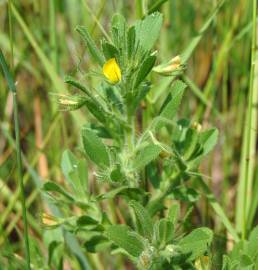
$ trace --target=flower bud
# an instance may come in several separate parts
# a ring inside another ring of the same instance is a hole
[[[173,75],[177,72],[180,72],[183,68],[182,63],[181,65],[181,60],[180,56],[177,56],[173,58],[168,62],[164,64],[159,65],[154,68],[153,67],[153,72],[154,71],[162,75],[169,76],[169,75]]]

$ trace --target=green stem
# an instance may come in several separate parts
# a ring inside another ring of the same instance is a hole
[[[11,59],[11,70],[13,70],[14,66],[14,56],[13,39],[13,25],[11,9],[12,0],[8,0],[8,10],[9,26],[9,31],[10,43]]]
[[[50,20],[50,37],[51,53],[51,58],[52,62],[54,65],[57,72],[58,74],[59,69],[58,52],[57,41],[56,22],[56,2],[55,0],[51,0],[50,2],[49,0]]]
[[[17,161],[17,168],[19,183],[22,208],[22,214],[24,226],[24,231],[25,239],[24,237],[25,244],[26,258],[27,266],[27,270],[30,270],[30,256],[29,245],[28,226],[26,210],[25,191],[23,181],[22,167],[21,154],[20,138],[19,125],[18,113],[17,96],[16,88],[11,74],[7,65],[4,57],[1,50],[0,51],[0,63],[7,81],[9,88],[13,95],[14,116],[15,128],[16,145]]]
[[[248,209],[250,205],[250,200],[254,170],[255,161],[254,159],[255,155],[256,133],[257,110],[254,105],[256,104],[257,100],[257,91],[255,91],[256,86],[254,84],[255,59],[256,53],[256,18],[257,0],[253,0],[253,15],[252,24],[253,28],[252,35],[251,61],[250,74],[249,90],[247,116],[247,124],[246,122],[247,130],[246,134],[247,138],[246,143],[245,171],[244,191],[243,210],[242,236],[242,240],[246,238],[247,230],[247,217]]]

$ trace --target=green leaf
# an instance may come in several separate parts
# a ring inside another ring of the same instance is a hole
[[[82,26],[77,26],[76,29],[79,32],[86,44],[93,59],[94,60],[102,67],[104,65],[105,61],[103,56],[97,48],[95,43],[93,39],[91,37],[86,27]]]
[[[181,201],[190,202],[192,203],[198,201],[198,200],[200,196],[198,192],[195,189],[182,186],[183,187],[179,186],[181,187],[176,187],[171,194],[172,194],[174,199]]]
[[[135,257],[137,257],[141,254],[144,249],[144,243],[138,239],[141,237],[137,237],[134,232],[130,230],[128,226],[124,225],[112,225],[108,227],[107,227],[106,231],[105,235],[106,233],[107,238],[114,242],[117,246],[123,249],[131,255]]]
[[[100,106],[90,99],[85,101],[85,104],[90,112],[102,123],[106,123],[107,119],[108,119],[106,113],[101,106]]]
[[[102,44],[102,50],[104,55],[107,61],[108,60],[112,58],[117,58],[119,53],[116,47],[110,43],[106,42],[108,41],[103,41]]]
[[[134,52],[135,48],[135,28],[133,25],[132,28],[131,26],[127,32],[127,57],[130,59]]]
[[[51,181],[47,182],[43,185],[43,190],[47,192],[55,192],[59,194],[60,194],[66,198],[71,201],[74,201],[73,197],[68,193],[60,186],[54,182],[49,182]]]
[[[168,215],[168,219],[173,223],[174,227],[177,222],[180,214],[180,204],[176,203],[172,205],[169,210]]]
[[[148,57],[147,57],[140,66],[133,86],[134,91],[139,85],[146,77],[152,69],[155,64],[156,58],[156,56],[152,55]]]
[[[15,93],[16,91],[16,89],[13,77],[9,69],[4,56],[1,50],[0,51],[0,63],[2,67],[4,75],[8,84],[8,86],[10,90],[11,91]]]
[[[173,223],[169,220],[165,218],[161,218],[157,223],[155,227],[155,238],[159,244],[162,249],[162,247],[164,248],[166,244],[167,244],[172,241],[174,234],[174,227]]]
[[[173,119],[176,115],[176,113],[181,102],[185,88],[186,88],[186,84],[179,80],[178,80],[173,83],[170,93],[171,94],[171,98],[164,107],[160,114],[160,117],[165,118],[169,120],[173,120]],[[156,128],[158,129],[162,127],[165,124],[160,122],[157,126]]]
[[[92,96],[91,92],[87,87],[83,85],[78,81],[76,80],[72,77],[67,75],[66,77],[65,75],[65,83],[67,83],[71,85],[80,90],[86,94],[88,94],[86,95],[90,97]]]
[[[245,253],[249,255],[252,258],[258,257],[258,226],[256,226],[251,232],[248,239],[248,243],[246,244]]]
[[[150,14],[158,10],[164,3],[168,1],[169,0],[153,0],[155,1],[150,1],[150,3],[148,5],[148,14]]]
[[[98,196],[97,195],[97,199],[101,200],[108,199],[112,199],[119,195],[124,196],[131,198],[137,195],[140,197],[142,197],[146,195],[144,190],[139,188],[132,188],[128,186],[120,186],[122,187],[115,188],[110,191],[105,193]]]
[[[245,254],[243,254],[240,258],[240,262],[239,269],[244,270],[254,270],[254,263],[252,259],[250,258],[251,257]]]
[[[203,228],[198,228],[193,231],[189,234],[180,240],[178,244],[180,247],[182,252],[190,257],[188,257],[189,260],[193,260],[202,255],[207,250],[211,243],[213,236],[213,232],[209,229],[205,227],[201,227]]]
[[[144,99],[150,90],[151,86],[150,88],[150,83],[148,82],[147,82],[140,84],[140,85],[137,90],[136,93],[135,97],[133,98],[132,105],[132,111],[134,112],[135,108],[136,110],[142,100]]]
[[[143,20],[139,21],[135,24],[135,43],[140,45],[139,46],[143,49],[144,52],[149,51],[152,49],[160,34],[160,31],[162,26],[163,18],[161,14],[157,12],[150,15],[146,16]]]
[[[202,155],[206,155],[208,153],[213,149],[217,142],[218,138],[218,130],[216,128],[212,128],[210,129],[205,131],[200,134],[199,142],[202,144],[204,150]]]
[[[95,236],[94,236],[89,240],[85,242],[84,246],[88,252],[93,253],[95,253],[103,251],[107,249],[111,244],[111,243],[106,237],[99,235]]]
[[[199,134],[199,142],[202,149],[202,150],[197,157],[189,162],[188,163],[189,167],[194,167],[198,166],[201,161],[215,146],[217,142],[218,138],[218,130],[215,128],[211,128]]]
[[[147,177],[150,181],[152,185],[155,189],[158,189],[160,185],[161,179],[160,173],[159,172],[159,168],[158,164],[154,161],[154,162],[149,163],[146,168]]]
[[[125,48],[126,38],[126,21],[124,17],[121,14],[117,13],[119,14],[115,14],[112,18],[112,38],[114,43],[118,48],[123,49]]]
[[[88,230],[102,230],[102,231],[104,230],[101,224],[99,224],[99,222],[91,217],[86,215],[82,215],[84,216],[80,216],[77,220],[76,223],[79,228],[82,228]]]
[[[139,170],[143,168],[153,160],[157,158],[162,150],[160,146],[152,144],[149,144],[138,152],[133,162],[133,170]]]
[[[184,151],[183,158],[184,160],[188,160],[192,155],[196,147],[197,141],[198,143],[198,133],[196,129],[190,128],[187,130],[186,137],[184,143]]]
[[[100,167],[108,167],[110,163],[109,159],[109,155],[107,150],[106,147],[101,140],[95,133],[95,132],[89,129],[85,128],[82,129],[82,134],[83,144],[85,151],[89,157],[94,163]]]
[[[78,160],[73,154],[70,150],[65,150],[62,156],[61,165],[62,171],[65,177],[73,188],[75,192],[76,195],[79,195],[83,197],[87,194],[88,186],[88,171],[87,164],[85,160]]]
[[[231,262],[230,258],[226,255],[223,255],[223,261],[222,270],[230,270],[230,266]]]
[[[138,231],[142,236],[147,238],[150,240],[152,239],[153,231],[153,225],[152,220],[148,212],[147,211],[141,204],[136,201],[130,201],[129,204],[130,207],[134,210],[136,225]]]

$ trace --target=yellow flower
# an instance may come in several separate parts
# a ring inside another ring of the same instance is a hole
[[[119,66],[115,58],[111,58],[104,64],[103,69],[103,73],[105,76],[110,82],[115,84],[121,80],[121,71]]]

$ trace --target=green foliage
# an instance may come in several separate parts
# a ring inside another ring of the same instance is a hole
[[[137,238],[137,234],[129,229],[127,226],[123,225],[111,225],[113,226],[109,226],[106,230],[106,236],[117,245],[117,246],[122,248],[132,256],[137,257],[141,254],[144,249],[144,244],[138,236]]]
[[[209,246],[210,245],[212,240],[213,234],[211,230],[207,228],[198,228],[193,231],[189,234],[181,239],[178,243],[181,249],[181,252],[185,253],[185,254],[190,257],[186,259],[192,260],[195,259],[203,254],[207,250],[207,246]]]
[[[145,238],[152,239],[153,233],[153,226],[151,218],[146,210],[142,205],[135,201],[130,201],[129,206],[133,209],[135,216],[136,227],[139,234],[145,237]]]
[[[138,170],[143,168],[150,163],[150,162],[158,157],[161,151],[162,150],[160,146],[153,144],[149,144],[142,149],[138,151],[133,162],[133,170]]]
[[[258,227],[256,226],[251,232],[249,236],[248,240],[243,240],[239,242],[235,245],[233,249],[228,256],[226,254],[223,258],[223,270],[231,270],[244,269],[248,270],[249,269],[257,269],[258,265]]]
[[[92,130],[86,128],[82,130],[82,134],[83,144],[85,151],[89,157],[94,163],[100,167],[107,166],[109,166],[109,155],[105,145],[103,144],[101,140]]]
[[[85,42],[92,57],[101,67],[104,63],[105,62],[103,56],[99,51],[96,46],[96,45],[94,41],[90,35],[86,27],[82,26],[78,26],[76,29],[82,37]]]
[[[135,26],[135,44],[140,47],[143,51],[143,53],[147,52],[152,49],[160,34],[161,26],[162,26],[163,18],[161,14],[157,12],[145,17],[143,20],[137,22]]]
[[[81,34],[94,61],[102,68],[106,61],[115,58],[114,66],[109,66],[107,72],[121,71],[121,79],[115,74],[119,80],[110,80],[103,69],[104,76],[100,75],[100,69],[87,75],[94,77],[97,73],[100,83],[95,90],[71,77],[66,77],[66,82],[81,91],[85,96],[72,96],[70,103],[76,98],[83,100],[83,105],[97,118],[91,123],[85,124],[82,129],[82,142],[84,151],[89,159],[97,167],[93,175],[103,182],[96,182],[98,192],[90,192],[87,163],[83,159],[79,159],[69,151],[64,152],[61,165],[63,173],[69,185],[65,188],[54,182],[46,182],[43,188],[60,209],[65,208],[71,215],[58,220],[57,225],[61,224],[65,230],[74,233],[83,240],[85,249],[91,254],[109,250],[114,255],[118,253],[125,255],[140,269],[193,269],[202,262],[202,258],[209,253],[214,233],[208,228],[202,227],[189,231],[187,226],[193,207],[200,198],[199,186],[192,180],[199,175],[198,170],[201,161],[215,146],[219,132],[213,128],[202,131],[200,125],[185,119],[177,119],[177,114],[187,85],[175,76],[171,85],[166,83],[169,90],[157,111],[144,111],[142,104],[148,103],[152,86],[147,77],[152,71],[156,62],[157,52],[153,52],[163,22],[162,15],[156,12],[137,22],[131,27],[127,26],[125,18],[120,13],[113,16],[109,38],[101,40],[101,49],[98,49],[88,31],[85,27],[77,27],[77,31]],[[150,10],[157,10],[166,1],[151,1]],[[124,207],[118,210],[119,222],[116,217],[115,204],[122,202]],[[72,206],[76,206],[82,211],[87,211],[78,215],[72,212]],[[113,214],[103,211],[103,205],[113,207]],[[151,113],[152,121],[143,122],[145,113]],[[185,202],[188,210],[183,214],[179,206]],[[105,180],[108,190],[102,191],[102,184]],[[247,255],[242,258],[242,264],[248,264]],[[172,200],[172,205],[167,211],[167,203]],[[149,179],[153,185],[153,189],[148,188]],[[226,218],[224,224],[228,227],[229,222]],[[225,265],[231,258],[225,257]],[[141,127],[137,126],[140,117]],[[222,210],[219,215],[224,215]]]

